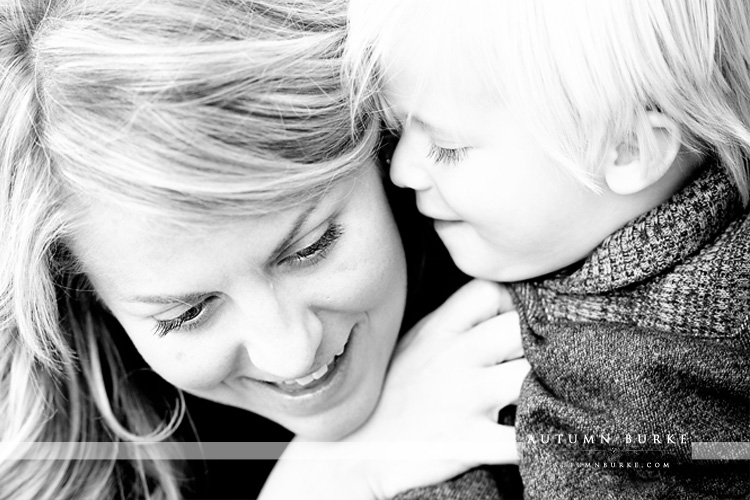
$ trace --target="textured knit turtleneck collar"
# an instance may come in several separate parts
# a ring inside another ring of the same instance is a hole
[[[544,286],[549,289],[570,294],[586,294],[606,292],[640,282],[668,269],[702,247],[716,236],[743,210],[738,193],[723,168],[713,164],[703,169],[699,176],[665,203],[642,215],[611,235],[570,275],[544,280]]]

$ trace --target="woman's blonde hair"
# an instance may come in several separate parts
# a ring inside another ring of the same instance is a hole
[[[716,155],[731,175],[745,200],[750,192],[746,159],[750,153],[750,11],[745,0],[529,0],[517,1],[495,0],[351,0],[347,63],[355,103],[378,102],[388,121],[393,122],[380,94],[390,74],[389,62],[395,57],[407,57],[424,69],[423,79],[446,90],[446,106],[465,92],[467,82],[482,88],[484,99],[497,99],[577,178],[593,188],[592,174],[610,149],[635,135],[642,154],[653,155],[655,140],[645,113],[653,109],[664,113],[679,123],[688,148]]]
[[[346,24],[344,0],[6,0],[0,4],[0,363],[0,499],[178,498],[179,488],[176,465],[147,451],[139,460],[79,460],[95,453],[90,443],[105,441],[164,440],[174,431],[184,408],[180,395],[170,412],[146,400],[143,389],[128,378],[135,362],[118,324],[101,308],[66,243],[87,200],[103,200],[178,226],[199,227],[300,206],[320,198],[334,183],[368,169],[377,136],[377,120],[363,113],[351,131],[349,96],[341,83],[341,61]],[[46,450],[48,461],[19,460],[34,442],[66,443]]]

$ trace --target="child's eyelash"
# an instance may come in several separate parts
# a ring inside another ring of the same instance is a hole
[[[463,160],[467,152],[468,148],[458,148],[452,149],[444,148],[431,144],[428,153],[428,158],[431,158],[435,163],[451,165],[458,163]]]

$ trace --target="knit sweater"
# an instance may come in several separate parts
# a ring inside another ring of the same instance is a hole
[[[708,165],[696,179],[665,203],[633,221],[607,238],[584,262],[564,273],[510,285],[520,317],[525,353],[533,369],[523,386],[515,425],[522,456],[521,467],[526,500],[591,499],[691,499],[750,498],[750,461],[692,460],[692,442],[737,442],[750,446],[750,219],[727,175],[717,165]],[[508,499],[485,470],[477,469],[446,483],[410,491],[398,499]]]
[[[692,459],[692,442],[735,442],[750,445],[750,219],[726,173],[716,165],[708,165],[693,182],[667,202],[636,219],[606,239],[580,266],[566,274],[512,285],[512,291],[521,319],[525,354],[534,370],[524,383],[517,418],[517,437],[522,449],[521,471],[527,499],[653,499],[750,498],[750,461],[712,462]]]

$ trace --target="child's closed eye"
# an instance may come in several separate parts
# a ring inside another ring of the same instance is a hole
[[[436,164],[455,165],[464,159],[467,153],[469,148],[465,147],[459,148],[445,148],[431,144],[428,153],[428,158],[432,159]]]

